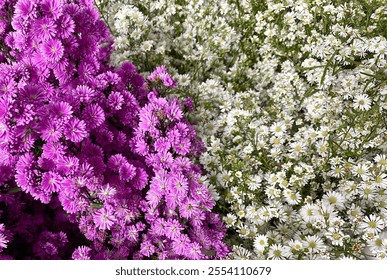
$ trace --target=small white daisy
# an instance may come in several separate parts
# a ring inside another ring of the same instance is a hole
[[[254,248],[255,250],[260,252],[264,251],[264,250],[268,244],[268,238],[264,235],[260,234],[256,236],[254,240]]]
[[[353,107],[356,109],[360,109],[362,111],[368,111],[371,107],[371,100],[368,96],[364,94],[359,94],[361,95],[357,95],[354,99]]]
[[[289,248],[287,248],[279,244],[274,244],[271,246],[270,247],[268,255],[268,259],[277,260],[285,259],[290,256]]]
[[[384,223],[382,219],[378,216],[374,214],[370,214],[372,215],[365,217],[364,221],[360,224],[359,228],[364,230],[365,231],[370,233],[377,234],[382,231],[384,227]]]

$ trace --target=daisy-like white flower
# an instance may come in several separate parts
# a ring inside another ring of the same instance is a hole
[[[382,173],[382,174],[375,175],[373,183],[376,186],[382,188],[386,188],[387,186],[387,175],[386,173]]]
[[[374,198],[376,194],[376,190],[375,189],[371,183],[371,182],[368,181],[361,184],[360,184],[359,188],[359,192],[361,195],[362,199],[369,200],[367,201],[372,201]]]
[[[256,236],[254,240],[254,249],[259,252],[265,251],[264,250],[268,244],[268,240],[267,236],[260,234]]]
[[[285,259],[290,256],[289,248],[286,247],[279,244],[274,244],[271,246],[270,247],[268,255],[268,258],[274,260],[278,260]]]
[[[342,209],[344,206],[345,199],[343,195],[341,193],[334,191],[330,191],[322,197],[324,203],[325,202],[334,206],[338,208],[338,209]]]
[[[260,188],[262,183],[262,177],[258,175],[256,175],[252,177],[250,183],[249,181],[248,186],[249,190],[254,191]]]
[[[232,214],[233,213],[228,213],[226,217],[223,218],[224,221],[227,227],[231,227],[231,226],[235,225],[237,219],[236,215]]]
[[[289,240],[289,245],[292,250],[299,251],[303,249],[303,243],[299,240],[291,240],[290,242]]]
[[[275,123],[270,127],[270,131],[276,136],[279,137],[283,135],[286,130],[286,126],[285,123],[281,122],[277,122]]]
[[[337,212],[335,209],[334,205],[331,204],[323,201],[323,202],[319,208],[318,211],[317,215],[316,213],[317,218],[318,218],[323,221],[330,221],[336,218],[337,216]]]
[[[354,204],[352,204],[350,208],[347,211],[347,213],[351,219],[355,221],[359,219],[360,219],[361,215],[362,215],[361,208],[358,206]]]
[[[239,260],[249,260],[252,255],[252,253],[248,250],[245,248],[241,246],[235,246],[233,247],[234,259]]]
[[[370,175],[369,171],[369,167],[365,164],[359,164],[354,167],[353,172],[355,175],[360,177],[364,180],[366,180],[368,179]]]
[[[378,236],[367,242],[367,246],[364,247],[363,252],[368,259],[375,259],[376,252],[380,251],[384,249],[387,249],[386,244],[387,246],[387,230],[385,230],[378,235]]]
[[[283,192],[283,194],[287,203],[291,204],[289,205],[294,205],[298,204],[301,200],[301,196],[298,192],[294,192],[288,189],[285,189]]]
[[[342,231],[337,228],[333,228],[331,227],[327,233],[326,236],[331,240],[332,244],[332,245],[339,246],[343,246],[343,241],[344,235]]]
[[[290,151],[292,154],[297,155],[304,152],[306,148],[306,146],[304,142],[298,141],[296,142],[294,142],[290,144]]]
[[[303,206],[302,207],[300,211],[300,214],[303,220],[308,223],[311,222],[312,222],[316,219],[315,215],[317,214],[318,208],[316,205],[312,204],[306,204]]]
[[[375,156],[374,160],[376,163],[382,167],[386,168],[387,166],[387,159],[386,155],[382,154],[378,154],[380,155]]]
[[[360,109],[362,111],[368,111],[371,107],[371,100],[368,96],[364,94],[359,94],[361,95],[357,95],[354,99],[353,107],[356,109]]]
[[[359,228],[364,230],[365,231],[370,233],[377,234],[382,231],[385,225],[384,224],[383,220],[378,216],[374,214],[370,214],[372,215],[365,217],[364,221],[360,224]]]
[[[323,242],[321,238],[315,235],[310,235],[312,236],[306,236],[304,241],[303,242],[304,247],[308,249],[311,252],[317,252],[321,250],[325,247]]]
[[[344,169],[342,167],[338,166],[334,165],[336,166],[332,166],[331,169],[328,174],[330,175],[328,176],[331,176],[335,178],[339,178],[343,176],[344,172]]]
[[[385,250],[381,250],[377,252],[376,255],[376,259],[379,260],[386,260],[387,258],[387,251]]]

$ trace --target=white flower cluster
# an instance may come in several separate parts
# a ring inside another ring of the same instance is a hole
[[[211,189],[218,202],[217,208],[229,229],[227,241],[234,250],[230,258],[239,259],[311,259],[368,258],[387,259],[387,62],[387,6],[384,0],[362,1],[321,0],[249,1],[245,0],[141,1],[120,0],[112,1],[98,0],[97,4],[104,15],[115,15],[107,20],[117,39],[114,63],[129,59],[141,66],[141,71],[146,72],[164,63],[182,87],[172,94],[193,98],[197,110],[190,116],[208,149],[199,160],[208,174],[203,180]]]

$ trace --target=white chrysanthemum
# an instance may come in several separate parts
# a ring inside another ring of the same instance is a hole
[[[384,154],[380,154],[378,155],[374,158],[374,160],[375,162],[382,167],[386,168],[387,166],[387,156]]]
[[[317,206],[313,204],[306,204],[301,208],[300,213],[300,214],[303,220],[307,223],[312,222],[316,219],[316,215],[318,212],[318,206]]]
[[[375,175],[373,179],[374,179],[373,184],[375,186],[381,188],[387,188],[387,174],[385,173],[380,173],[382,174]]]
[[[145,41],[144,40],[141,44],[141,49],[145,52],[147,52],[151,50],[154,43],[153,41],[149,40]]]
[[[371,215],[364,218],[364,221],[360,224],[359,228],[365,230],[363,231],[369,232],[375,234],[377,234],[383,230],[385,226],[384,221],[378,216],[374,214],[371,214]]]
[[[343,246],[343,241],[344,235],[342,231],[337,228],[334,228],[330,227],[326,235],[328,239],[332,242],[332,245],[337,246]]]
[[[362,111],[368,111],[371,107],[371,100],[367,95],[363,94],[358,94],[360,95],[355,96],[353,106],[355,109],[359,109]]]
[[[328,193],[324,195],[322,199],[324,203],[327,203],[332,205],[338,208],[338,209],[342,209],[344,206],[345,199],[343,195],[341,193],[334,191],[329,191]]]
[[[278,122],[274,124],[270,127],[270,130],[274,135],[278,137],[282,136],[285,132],[286,130],[286,126],[284,122]]]
[[[301,195],[297,192],[292,191],[288,189],[285,189],[283,192],[284,197],[287,203],[289,203],[291,205],[297,205],[301,200]]]
[[[233,255],[234,259],[239,260],[249,260],[252,255],[252,252],[245,248],[241,246],[233,246]]]
[[[317,218],[323,221],[331,221],[336,218],[338,213],[337,212],[335,208],[332,204],[326,202],[324,203],[323,201],[319,207],[317,212],[316,217]]]
[[[216,188],[213,184],[208,184],[208,186],[207,186],[209,191],[211,195],[214,200],[214,201],[218,201],[220,198],[219,194]]]
[[[233,213],[228,213],[226,217],[223,218],[223,222],[224,221],[226,226],[229,227],[234,226],[237,220],[237,219],[236,215],[232,214]]]
[[[363,180],[367,180],[369,178],[370,174],[369,170],[369,166],[365,164],[357,164],[353,169],[353,173],[357,176],[361,177]]]
[[[292,250],[299,251],[303,250],[304,246],[302,242],[299,240],[290,240],[289,243],[289,245]]]
[[[382,231],[384,232],[379,233],[379,235],[375,237],[368,240],[367,244],[368,245],[363,248],[363,253],[366,257],[368,259],[376,259],[376,256],[377,252],[387,248],[386,246],[387,244],[387,230]]]
[[[268,258],[274,260],[279,260],[288,258],[290,256],[290,252],[289,248],[279,244],[274,244],[270,246],[268,254]]]
[[[250,182],[248,182],[248,186],[249,190],[254,191],[260,188],[262,184],[262,177],[258,175],[255,175],[250,178]]]
[[[261,252],[265,250],[265,249],[268,245],[268,239],[266,235],[265,235],[260,234],[256,236],[254,240],[254,249],[259,252]]]
[[[324,243],[321,238],[315,235],[310,235],[312,236],[306,236],[304,241],[303,242],[304,247],[308,249],[311,252],[318,252],[324,249],[325,248]]]

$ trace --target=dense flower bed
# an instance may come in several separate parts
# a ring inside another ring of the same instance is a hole
[[[206,171],[206,183],[217,200],[216,211],[221,213],[228,228],[226,239],[228,244],[233,247],[232,259],[305,259],[372,258],[385,259],[387,255],[387,237],[385,233],[387,219],[386,94],[387,9],[385,1],[296,0],[276,1],[220,0],[167,1],[97,0],[96,4],[116,38],[112,62],[116,64],[128,59],[138,64],[142,73],[148,73],[159,63],[165,64],[182,87],[171,91],[169,96],[191,97],[197,110],[189,116],[207,147],[200,160]]]
[[[224,259],[229,249],[222,241],[226,230],[219,216],[211,211],[215,204],[210,192],[201,182],[202,169],[194,160],[203,152],[204,145],[198,138],[194,129],[184,116],[186,111],[192,110],[189,100],[182,106],[176,98],[165,98],[165,92],[177,85],[162,65],[156,68],[145,80],[133,64],[126,62],[114,68],[109,63],[113,40],[107,26],[102,20],[92,1],[36,0],[1,0],[0,5],[0,222],[0,257],[23,259],[159,259]]]

